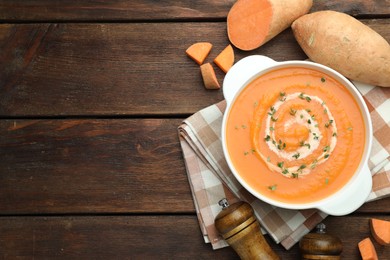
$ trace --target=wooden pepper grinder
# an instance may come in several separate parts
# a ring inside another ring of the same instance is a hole
[[[304,236],[299,243],[299,245],[302,257],[303,260],[316,259],[322,259],[337,260],[342,258],[340,256],[343,248],[341,240],[337,237],[326,234],[325,230],[326,228],[325,224],[321,223],[317,225],[317,233],[309,233]]]
[[[229,245],[234,249],[241,259],[260,259],[264,260],[271,259],[280,259],[271,248],[261,233],[259,222],[255,218],[253,210],[249,204],[245,202],[239,202],[229,205],[226,199],[222,199],[219,203],[223,209],[215,218],[215,227]]]

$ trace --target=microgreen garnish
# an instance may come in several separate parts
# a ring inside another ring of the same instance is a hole
[[[270,141],[271,137],[268,135],[263,139],[267,142]]]
[[[290,115],[295,115],[297,111],[296,109],[290,108],[290,112],[289,110]]]
[[[325,122],[325,127],[328,128],[332,123],[333,125],[333,120],[332,119],[330,120],[326,123]]]
[[[309,118],[307,121],[308,124],[311,124],[311,120]]]
[[[283,150],[286,146],[286,143],[283,143],[280,139],[279,142],[277,146],[277,147],[279,150]]]
[[[244,154],[245,156],[249,154],[249,152],[245,151],[244,150]]]
[[[271,126],[269,129],[270,131],[274,131],[274,127]]]
[[[272,191],[276,190],[277,186],[275,183],[274,185],[268,186],[268,189]]]
[[[324,152],[328,152],[330,150],[330,146],[326,145],[328,146],[325,146],[323,150]]]
[[[294,178],[298,178],[298,173],[292,173],[292,177]]]
[[[317,159],[315,159],[310,167],[312,169],[314,169],[317,165],[317,161],[318,163]]]
[[[301,171],[307,167],[305,166],[307,165],[303,164],[299,166],[301,167],[298,168],[298,171]]]
[[[333,137],[337,137],[337,133],[335,131],[332,135]]]
[[[271,116],[271,121],[275,122],[279,119],[277,118],[273,118],[275,117]]]
[[[271,113],[270,111],[268,114],[268,115],[273,116],[274,115],[276,111],[274,107],[272,105],[270,108]]]
[[[329,156],[329,154],[325,154],[324,157],[326,160]]]
[[[325,82],[327,80],[323,77],[321,77],[321,82]]]
[[[308,96],[305,96],[304,93],[300,93],[299,96],[300,99],[303,99],[307,101],[308,102],[312,101],[310,100],[312,99]]]
[[[299,152],[291,156],[294,157],[296,159],[298,159],[300,157],[300,153]]]
[[[304,146],[308,147],[309,150],[311,147],[310,143],[305,143],[302,141],[300,141],[299,144],[302,148]]]
[[[279,168],[283,168],[284,162],[283,160],[282,162],[278,162],[277,165]]]
[[[284,92],[280,92],[279,97],[280,95],[279,100],[283,102],[284,101],[286,100],[286,96],[285,98],[286,93]]]
[[[286,167],[284,170],[283,168],[282,174],[288,174],[288,169]]]

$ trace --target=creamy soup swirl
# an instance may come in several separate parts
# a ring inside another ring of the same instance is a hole
[[[267,113],[264,136],[258,140],[254,140],[254,148],[263,141],[267,144],[268,148],[278,156],[281,160],[277,162],[270,162],[264,154],[258,149],[257,153],[270,169],[281,174],[286,177],[293,178],[310,174],[315,167],[327,160],[331,155],[337,143],[337,128],[336,123],[329,108],[326,104],[320,97],[308,95],[302,92],[288,94],[281,92]],[[286,137],[277,137],[274,130],[282,126],[284,133],[294,132],[296,126],[302,127],[310,133],[306,136],[301,136],[299,140],[294,140],[300,144],[292,149],[288,149],[286,142]],[[322,149],[321,153],[313,159],[309,166],[303,163],[299,164],[299,159],[303,159],[313,154],[317,149]],[[332,134],[324,147],[320,146],[321,141],[324,136],[321,132],[330,130]],[[314,106],[321,106],[321,113],[314,113],[310,108]],[[302,108],[297,109],[291,104],[297,104],[297,98],[299,103],[303,103]],[[319,118],[321,118],[321,122],[326,122],[322,128],[319,123]],[[282,109],[283,106],[287,106],[287,109]],[[278,127],[278,121],[282,125]],[[255,126],[261,123],[255,122]],[[279,119],[285,120],[281,123]],[[282,113],[287,113],[287,115],[282,115]],[[304,102],[299,101],[304,99]]]

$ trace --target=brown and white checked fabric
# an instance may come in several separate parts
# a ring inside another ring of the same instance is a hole
[[[303,210],[291,210],[274,207],[257,199],[246,191],[238,182],[229,169],[223,154],[220,134],[221,130],[223,114],[226,106],[225,102],[221,101],[196,113],[184,121],[179,127],[179,136],[188,177],[191,188],[201,230],[206,242],[211,242],[213,249],[223,248],[228,244],[219,236],[214,226],[214,219],[221,209],[217,202],[223,198],[227,198],[230,204],[240,200],[248,201],[253,208],[258,219],[265,230],[277,243],[281,243],[286,249],[290,248],[328,215],[315,209]],[[369,109],[373,124],[373,131],[374,135],[372,149],[369,160],[369,167],[373,176],[373,189],[368,199],[369,202],[390,195],[390,92],[390,88],[382,88],[356,83],[357,88],[362,94]]]

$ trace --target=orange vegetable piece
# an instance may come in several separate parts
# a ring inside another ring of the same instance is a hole
[[[227,17],[227,30],[229,39],[234,46],[242,50],[246,50],[247,51],[256,49],[290,26],[294,20],[307,13],[308,13],[312,5],[312,0],[256,0],[237,0],[230,10]]]
[[[229,44],[214,60],[214,62],[220,69],[226,73],[232,66],[234,62],[234,52],[232,46]]]
[[[220,86],[216,77],[214,69],[210,63],[206,63],[200,66],[200,67],[203,80],[205,88],[208,89],[220,89]]]
[[[212,47],[212,44],[208,42],[197,42],[199,43],[194,43],[194,44],[187,48],[186,53],[189,57],[195,61],[198,65],[201,65],[204,61],[210,52]]]
[[[363,260],[378,260],[378,257],[374,246],[370,238],[366,238],[364,239],[358,243],[358,245],[361,256]]]
[[[374,218],[370,219],[370,225],[371,233],[374,238],[379,244],[384,245],[390,245],[390,221],[387,221]]]

